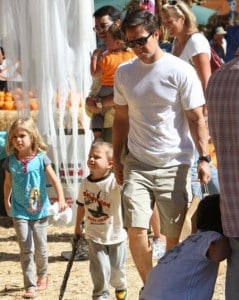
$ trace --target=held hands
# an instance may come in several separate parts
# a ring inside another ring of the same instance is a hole
[[[201,183],[208,184],[208,183],[211,179],[211,177],[210,166],[208,162],[204,161],[199,161],[197,169],[198,173],[198,177]]]
[[[119,162],[114,162],[113,169],[116,180],[118,185],[122,186],[123,184],[124,179],[123,172],[123,165]]]

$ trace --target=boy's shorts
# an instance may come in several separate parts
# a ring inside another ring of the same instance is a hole
[[[188,205],[188,200],[191,196],[191,180],[190,166],[186,165],[181,165],[164,168],[156,168],[145,164],[137,160],[129,153],[125,159],[124,166],[124,184],[122,192],[122,201],[124,226],[127,228],[132,227],[136,227],[148,229],[154,203],[156,202],[159,211],[161,228],[160,227],[161,233],[167,236],[176,238],[180,236],[180,235]]]

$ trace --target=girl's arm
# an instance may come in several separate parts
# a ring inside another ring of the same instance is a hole
[[[57,195],[59,206],[59,210],[60,212],[65,210],[68,206],[68,204],[66,203],[64,195],[62,186],[53,169],[51,165],[52,164],[48,164],[45,169],[49,179],[51,182]]]
[[[90,66],[91,76],[93,77],[97,77],[101,76],[102,72],[101,68],[98,64],[98,62],[102,54],[102,50],[100,47],[99,49],[95,49],[91,57],[91,61]]]
[[[10,214],[11,202],[10,203],[12,188],[12,177],[10,172],[6,171],[5,172],[4,189],[4,201],[5,209],[8,215]]]

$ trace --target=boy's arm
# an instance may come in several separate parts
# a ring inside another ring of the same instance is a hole
[[[228,238],[224,237],[220,239],[212,242],[209,247],[207,254],[207,257],[213,261],[218,262],[222,261],[230,256],[230,248]]]
[[[48,164],[45,169],[49,179],[51,182],[57,195],[57,197],[59,205],[59,212],[61,212],[65,210],[68,206],[68,205],[65,200],[64,194],[62,186],[53,169],[51,165],[52,164]]]
[[[12,188],[12,177],[10,172],[6,171],[5,172],[4,189],[4,201],[5,209],[8,215],[10,214],[11,202],[10,203]]]
[[[85,213],[85,209],[84,205],[78,204],[77,211],[77,213],[75,225],[75,229],[74,231],[75,235],[83,236],[83,233],[81,229],[81,224],[83,220]]]

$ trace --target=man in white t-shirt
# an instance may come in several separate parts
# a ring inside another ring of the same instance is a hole
[[[193,157],[193,141],[199,153],[198,174],[200,181],[207,184],[210,179],[208,144],[208,133],[203,114],[203,106],[205,101],[201,85],[196,73],[192,66],[180,59],[162,51],[158,45],[160,35],[159,24],[155,17],[147,11],[139,10],[128,14],[123,21],[122,29],[127,39],[126,45],[132,48],[137,56],[136,59],[120,66],[116,72],[115,77],[114,99],[116,111],[113,127],[114,171],[118,183],[123,185],[122,203],[123,207],[124,225],[128,231],[130,250],[139,273],[144,284],[148,273],[152,268],[152,258],[150,245],[148,241],[147,232],[154,202],[158,206],[161,224],[161,231],[166,237],[167,251],[178,243],[190,195],[190,167]],[[120,160],[121,152],[127,140],[128,152],[123,165]]]

